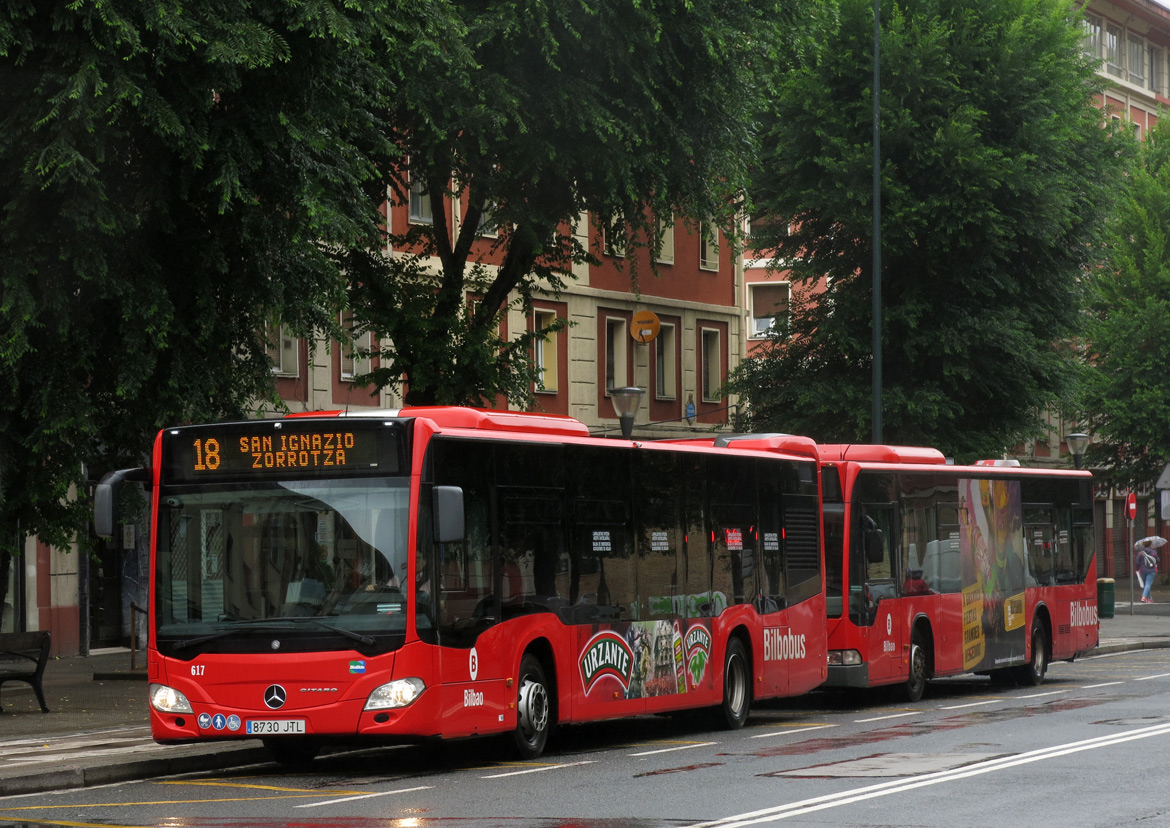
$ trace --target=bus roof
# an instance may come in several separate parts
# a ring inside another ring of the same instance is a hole
[[[551,434],[563,436],[589,436],[589,429],[577,419],[563,415],[543,414],[451,406],[417,406],[398,409],[370,409],[302,412],[286,415],[290,417],[351,417],[374,418],[421,418],[430,420],[441,428],[454,429],[470,429]]]
[[[731,448],[780,454],[788,454],[818,459],[817,445],[813,439],[803,436],[780,433],[730,434],[714,436],[665,439],[656,441],[660,443],[687,445],[695,445],[714,448]]]
[[[844,462],[848,461],[877,463],[947,465],[947,459],[941,452],[934,448],[868,444],[819,444],[819,458],[823,462]]]

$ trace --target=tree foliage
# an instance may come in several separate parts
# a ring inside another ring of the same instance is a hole
[[[1141,142],[1139,160],[1128,177],[1107,234],[1107,264],[1093,274],[1080,409],[1097,440],[1090,446],[1089,463],[1106,467],[1121,486],[1152,483],[1170,458],[1170,416],[1166,403],[1170,382],[1166,343],[1170,338],[1170,129],[1160,121]]]
[[[630,245],[656,246],[656,218],[682,214],[694,221],[718,221],[730,230],[755,147],[756,111],[770,83],[783,37],[795,20],[797,5],[769,0],[632,0],[532,2],[460,0],[458,7],[474,66],[452,67],[447,75],[406,79],[394,114],[399,150],[410,161],[392,170],[393,199],[404,203],[412,181],[431,195],[435,224],[414,225],[390,238],[397,255],[378,268],[352,271],[359,314],[387,345],[372,378],[379,387],[404,383],[410,403],[484,403],[502,392],[518,402],[526,402],[531,374],[527,351],[534,333],[501,337],[499,319],[513,301],[527,311],[534,296],[560,290],[574,262],[586,261],[598,251],[599,233],[583,245],[569,229],[584,210],[609,234],[630,235]],[[462,223],[454,228],[441,206],[444,194],[463,203]],[[497,239],[473,245],[483,215],[500,228]],[[469,292],[480,298],[473,307],[466,302]]]
[[[378,227],[379,168],[396,157],[384,101],[393,94],[405,66],[428,73],[467,56],[445,40],[460,24],[434,0],[299,0],[254,4],[223,0],[93,0],[32,3],[7,0],[0,11],[0,308],[0,546],[13,546],[18,531],[64,545],[85,525],[89,505],[70,491],[84,491],[87,472],[142,462],[154,430],[179,421],[242,415],[246,400],[271,397],[271,374],[261,331],[275,317],[305,330],[328,322],[344,295],[343,250],[367,248]]]
[[[1106,126],[1092,96],[1100,83],[1082,50],[1078,15],[1064,0],[904,0],[882,4],[881,59],[881,151],[883,420],[885,441],[935,445],[960,459],[995,456],[1033,430],[1039,410],[1065,396],[1073,385],[1072,353],[1062,343],[1076,331],[1083,302],[1083,272],[1109,204],[1108,191],[1131,143]],[[807,433],[825,441],[868,440],[871,432],[872,311],[872,7],[869,0],[841,0],[839,15],[777,89],[753,190],[755,220],[794,221],[794,233],[761,242],[798,285],[790,317],[779,325],[761,356],[746,362],[731,386],[747,397],[755,426]],[[812,298],[807,291],[818,279],[826,291]]]

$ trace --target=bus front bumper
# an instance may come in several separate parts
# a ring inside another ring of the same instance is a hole
[[[830,651],[830,659],[828,667],[827,678],[823,686],[830,687],[857,688],[864,688],[870,686],[868,675],[868,667],[867,663],[849,664],[840,663],[840,651]]]

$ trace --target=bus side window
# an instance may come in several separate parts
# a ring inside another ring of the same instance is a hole
[[[899,536],[894,530],[894,506],[885,504],[875,505],[865,504],[859,522],[860,529],[858,541],[854,553],[860,560],[864,578],[852,583],[863,585],[859,595],[851,588],[851,613],[855,612],[854,602],[860,600],[862,604],[861,611],[857,613],[864,625],[872,625],[876,616],[877,606],[881,600],[894,597],[898,593],[894,561],[897,557],[896,542]]]

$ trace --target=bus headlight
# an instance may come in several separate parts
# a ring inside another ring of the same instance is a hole
[[[414,702],[422,693],[425,688],[425,683],[419,678],[411,677],[393,681],[378,687],[370,695],[365,705],[364,710],[377,710],[406,707]]]
[[[148,692],[151,705],[156,711],[166,714],[193,713],[192,707],[184,694],[168,686],[159,684],[150,684]]]
[[[862,663],[861,654],[856,650],[830,650],[828,653],[828,664],[834,666],[856,666]]]

